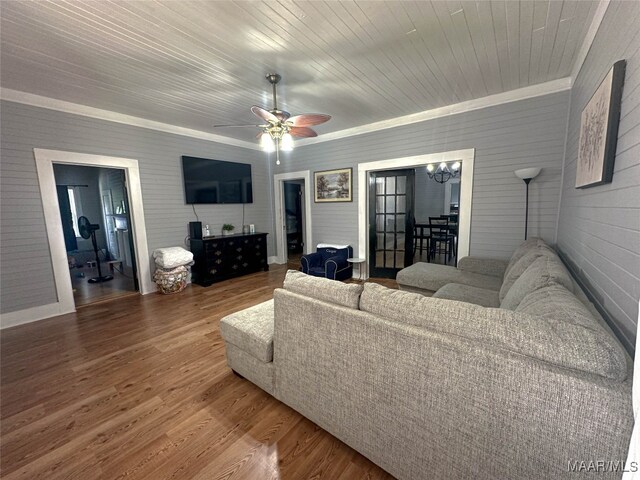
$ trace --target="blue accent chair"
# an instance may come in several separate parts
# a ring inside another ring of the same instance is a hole
[[[319,244],[315,253],[308,254],[301,257],[301,272],[311,275],[336,280],[344,280],[352,277],[353,271],[353,264],[347,262],[347,258],[353,258],[353,248],[350,246],[335,246],[324,244]]]

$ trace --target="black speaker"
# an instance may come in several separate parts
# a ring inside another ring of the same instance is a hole
[[[202,233],[202,223],[198,221],[199,222],[189,222],[189,234],[190,238],[196,240],[200,240],[203,238]]]

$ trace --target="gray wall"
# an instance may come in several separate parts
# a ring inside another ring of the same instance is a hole
[[[439,183],[434,180],[429,178],[425,167],[419,167],[415,169],[415,217],[416,221],[421,222],[428,223],[430,216],[439,216],[444,213],[444,207],[445,185]]]
[[[561,207],[558,230],[558,246],[574,273],[589,290],[601,308],[605,310],[628,349],[632,352],[637,332],[638,302],[640,295],[640,38],[637,33],[640,22],[640,2],[611,2],[584,64],[576,79],[572,92]],[[575,181],[581,111],[614,62],[626,58],[627,63],[613,183],[581,190],[574,189]]]
[[[570,93],[566,91],[540,97],[513,102],[497,106],[358,136],[296,148],[291,154],[282,158],[282,165],[274,167],[274,174],[308,169],[315,171],[350,167],[354,168],[353,203],[312,203],[313,242],[349,243],[357,250],[357,163],[476,147],[470,254],[505,258],[510,256],[524,236],[524,183],[513,174],[515,169],[536,165],[544,168],[541,174],[531,185],[530,234],[540,236],[552,243],[555,237],[567,116]]]
[[[67,184],[87,185],[87,187],[79,187],[76,190],[80,197],[81,208],[82,214],[88,218],[93,223],[100,225],[100,229],[96,233],[96,237],[99,248],[104,249],[106,245],[105,227],[103,219],[99,184],[100,168],[87,167],[74,165],[54,164],[54,174],[57,185]],[[92,240],[77,237],[78,251],[93,251]]]
[[[33,152],[33,147],[132,158],[139,160],[149,253],[157,247],[183,245],[188,231],[187,223],[196,219],[191,206],[185,204],[181,169],[181,155],[188,155],[251,163],[253,172],[254,203],[246,206],[246,223],[255,223],[257,230],[272,233],[272,196],[270,164],[261,152],[105,121],[5,101],[1,102],[0,222],[0,306],[3,313],[51,303],[57,301],[50,256],[44,225],[44,218]],[[201,205],[196,207],[200,220],[211,225],[213,231],[219,231],[224,222],[242,225],[242,205]],[[269,235],[269,255],[274,255],[273,235]]]

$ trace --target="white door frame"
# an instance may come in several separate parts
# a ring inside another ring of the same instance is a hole
[[[312,229],[311,206],[311,193],[312,187],[310,170],[296,172],[282,173],[274,175],[274,207],[276,226],[275,237],[276,235],[276,259],[275,263],[282,264],[286,263],[287,259],[287,250],[286,235],[282,235],[286,226],[286,222],[284,214],[284,180],[302,180],[305,182],[304,191],[304,202],[305,216],[304,220],[305,234],[304,254],[313,252]]]
[[[430,163],[437,164],[441,162],[459,161],[462,165],[459,218],[458,245],[458,259],[469,255],[472,198],[475,149],[467,149],[384,160],[362,163],[358,164],[358,257],[367,259],[364,265],[365,278],[369,277],[370,261],[369,263],[368,217],[369,213],[367,197],[370,172],[375,171],[423,166]]]
[[[156,291],[156,287],[151,277],[139,171],[137,160],[132,159],[34,148],[34,152],[44,212],[46,230],[48,239],[59,306],[59,311],[56,315],[74,312],[75,306],[60,213],[53,167],[53,163],[109,168],[117,168],[125,171],[136,254],[137,273],[141,295]]]

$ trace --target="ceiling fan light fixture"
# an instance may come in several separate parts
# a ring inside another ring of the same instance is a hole
[[[456,162],[452,165],[451,169],[455,172],[458,172],[456,171],[460,170],[461,165],[460,162]]]
[[[445,162],[441,162],[439,165],[439,170],[444,171],[445,171],[449,170],[448,166]]]
[[[430,173],[434,171],[434,166],[432,164],[428,164],[426,168],[429,173],[430,171]]]
[[[275,143],[270,134],[266,132],[264,132],[261,136],[260,141],[260,145],[262,149],[266,152],[274,152],[275,150]]]
[[[292,135],[289,133],[284,133],[282,136],[280,145],[282,151],[292,151],[294,146],[293,139]]]

